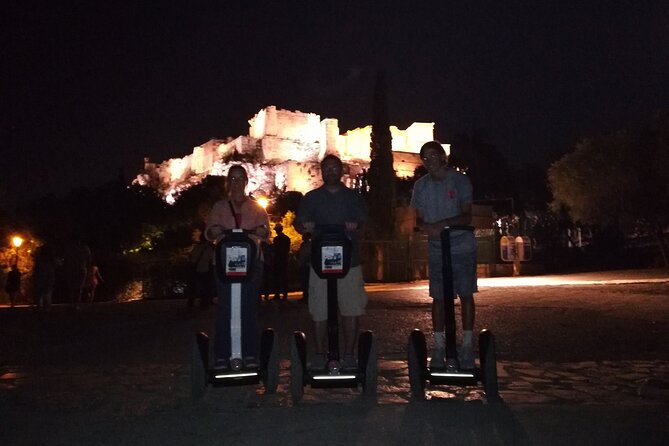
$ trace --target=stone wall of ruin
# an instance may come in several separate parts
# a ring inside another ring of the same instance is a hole
[[[221,160],[235,152],[252,156],[257,161],[248,166],[253,172],[254,179],[249,186],[268,193],[275,187],[292,191],[305,192],[318,186],[321,181],[318,163],[328,153],[336,154],[349,165],[351,173],[345,176],[344,181],[350,186],[355,175],[367,168],[370,160],[371,125],[350,130],[341,135],[337,119],[331,118],[320,119],[318,114],[279,109],[275,106],[268,106],[260,111],[249,120],[249,134],[228,140],[212,139],[194,148],[190,155],[165,161],[159,164],[152,163],[146,158],[144,172],[137,176],[135,183],[154,186],[158,183],[157,190],[174,192],[190,185],[193,176],[222,175],[227,173],[227,168]],[[394,154],[394,167],[399,177],[410,177],[420,162],[418,154],[421,145],[433,139],[434,123],[414,123],[404,131],[391,125],[392,147]],[[445,145],[448,154],[449,147]]]

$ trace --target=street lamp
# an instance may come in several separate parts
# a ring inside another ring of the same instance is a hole
[[[12,240],[12,244],[16,249],[17,250],[21,247],[24,241],[22,237],[18,236],[13,236],[11,242]]]
[[[265,197],[260,197],[257,199],[257,203],[264,209],[266,209],[269,204],[269,200]]]
[[[16,235],[12,237],[11,241],[13,246],[14,246],[15,252],[15,257],[14,264],[18,264],[19,258],[19,250],[22,245],[24,241],[25,240],[21,237],[17,235]]]

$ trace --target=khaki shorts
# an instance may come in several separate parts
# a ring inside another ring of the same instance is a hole
[[[348,274],[343,278],[338,280],[337,292],[339,311],[342,316],[351,317],[365,314],[365,310],[368,299],[364,287],[364,282],[360,265],[350,268]],[[327,279],[322,279],[317,276],[313,268],[311,267],[309,281],[309,296],[308,300],[309,310],[315,322],[319,322],[326,321],[328,317],[327,304]]]

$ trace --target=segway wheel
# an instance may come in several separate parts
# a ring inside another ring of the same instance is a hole
[[[274,330],[270,328],[263,330],[261,338],[261,374],[266,394],[270,394],[275,393],[278,386],[279,374],[278,340],[278,338]]]
[[[290,390],[294,402],[298,402],[302,399],[304,392],[305,354],[306,350],[305,345],[305,335],[301,332],[295,332],[292,339],[291,343]]]
[[[198,333],[193,340],[191,351],[191,395],[194,400],[202,399],[206,391],[208,370],[208,363],[209,337],[204,333]]]
[[[359,336],[358,345],[358,363],[359,373],[363,375],[363,378],[361,382],[364,396],[375,396],[377,391],[378,371],[376,353],[376,343],[372,332],[368,330],[364,332]]]
[[[409,337],[408,348],[408,356],[409,378],[412,397],[418,400],[425,400],[425,389],[427,370],[427,354],[426,343],[424,335],[420,330],[414,329]]]
[[[493,333],[484,328],[479,335],[479,346],[481,370],[481,378],[486,396],[486,400],[490,403],[495,403],[503,401],[499,395],[495,347],[495,343]]]

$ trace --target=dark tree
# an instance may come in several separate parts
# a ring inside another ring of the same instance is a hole
[[[275,199],[275,204],[267,209],[270,213],[276,216],[283,216],[289,211],[297,212],[298,207],[303,195],[302,193],[295,191],[287,191],[278,193]]]
[[[174,205],[169,208],[168,216],[170,219],[169,223],[173,225],[182,225],[196,227],[204,224],[209,213],[215,202],[225,196],[225,177],[209,175],[204,178],[202,182],[189,188],[179,195]]]
[[[370,213],[371,229],[374,237],[381,238],[392,238],[394,234],[396,198],[396,176],[393,168],[392,137],[390,132],[385,78],[382,72],[377,73],[374,95],[372,129],[371,139],[370,166],[367,175],[367,182],[369,186],[369,191],[367,195]]]
[[[608,135],[586,138],[580,140],[573,151],[551,165],[547,174],[554,199],[552,204],[554,208],[565,206],[573,220],[617,230],[621,234],[630,235],[638,233],[654,236],[664,264],[669,266],[669,258],[664,240],[664,229],[669,223],[669,123],[669,114],[665,112],[657,114],[642,125],[621,130]]]
[[[510,174],[505,157],[498,151],[494,145],[486,141],[484,133],[480,129],[469,133],[462,133],[455,136],[451,148],[451,153],[449,157],[449,163],[452,167],[456,167],[466,171],[474,187],[475,199],[480,200],[487,200],[505,198],[509,197],[511,192]]]

